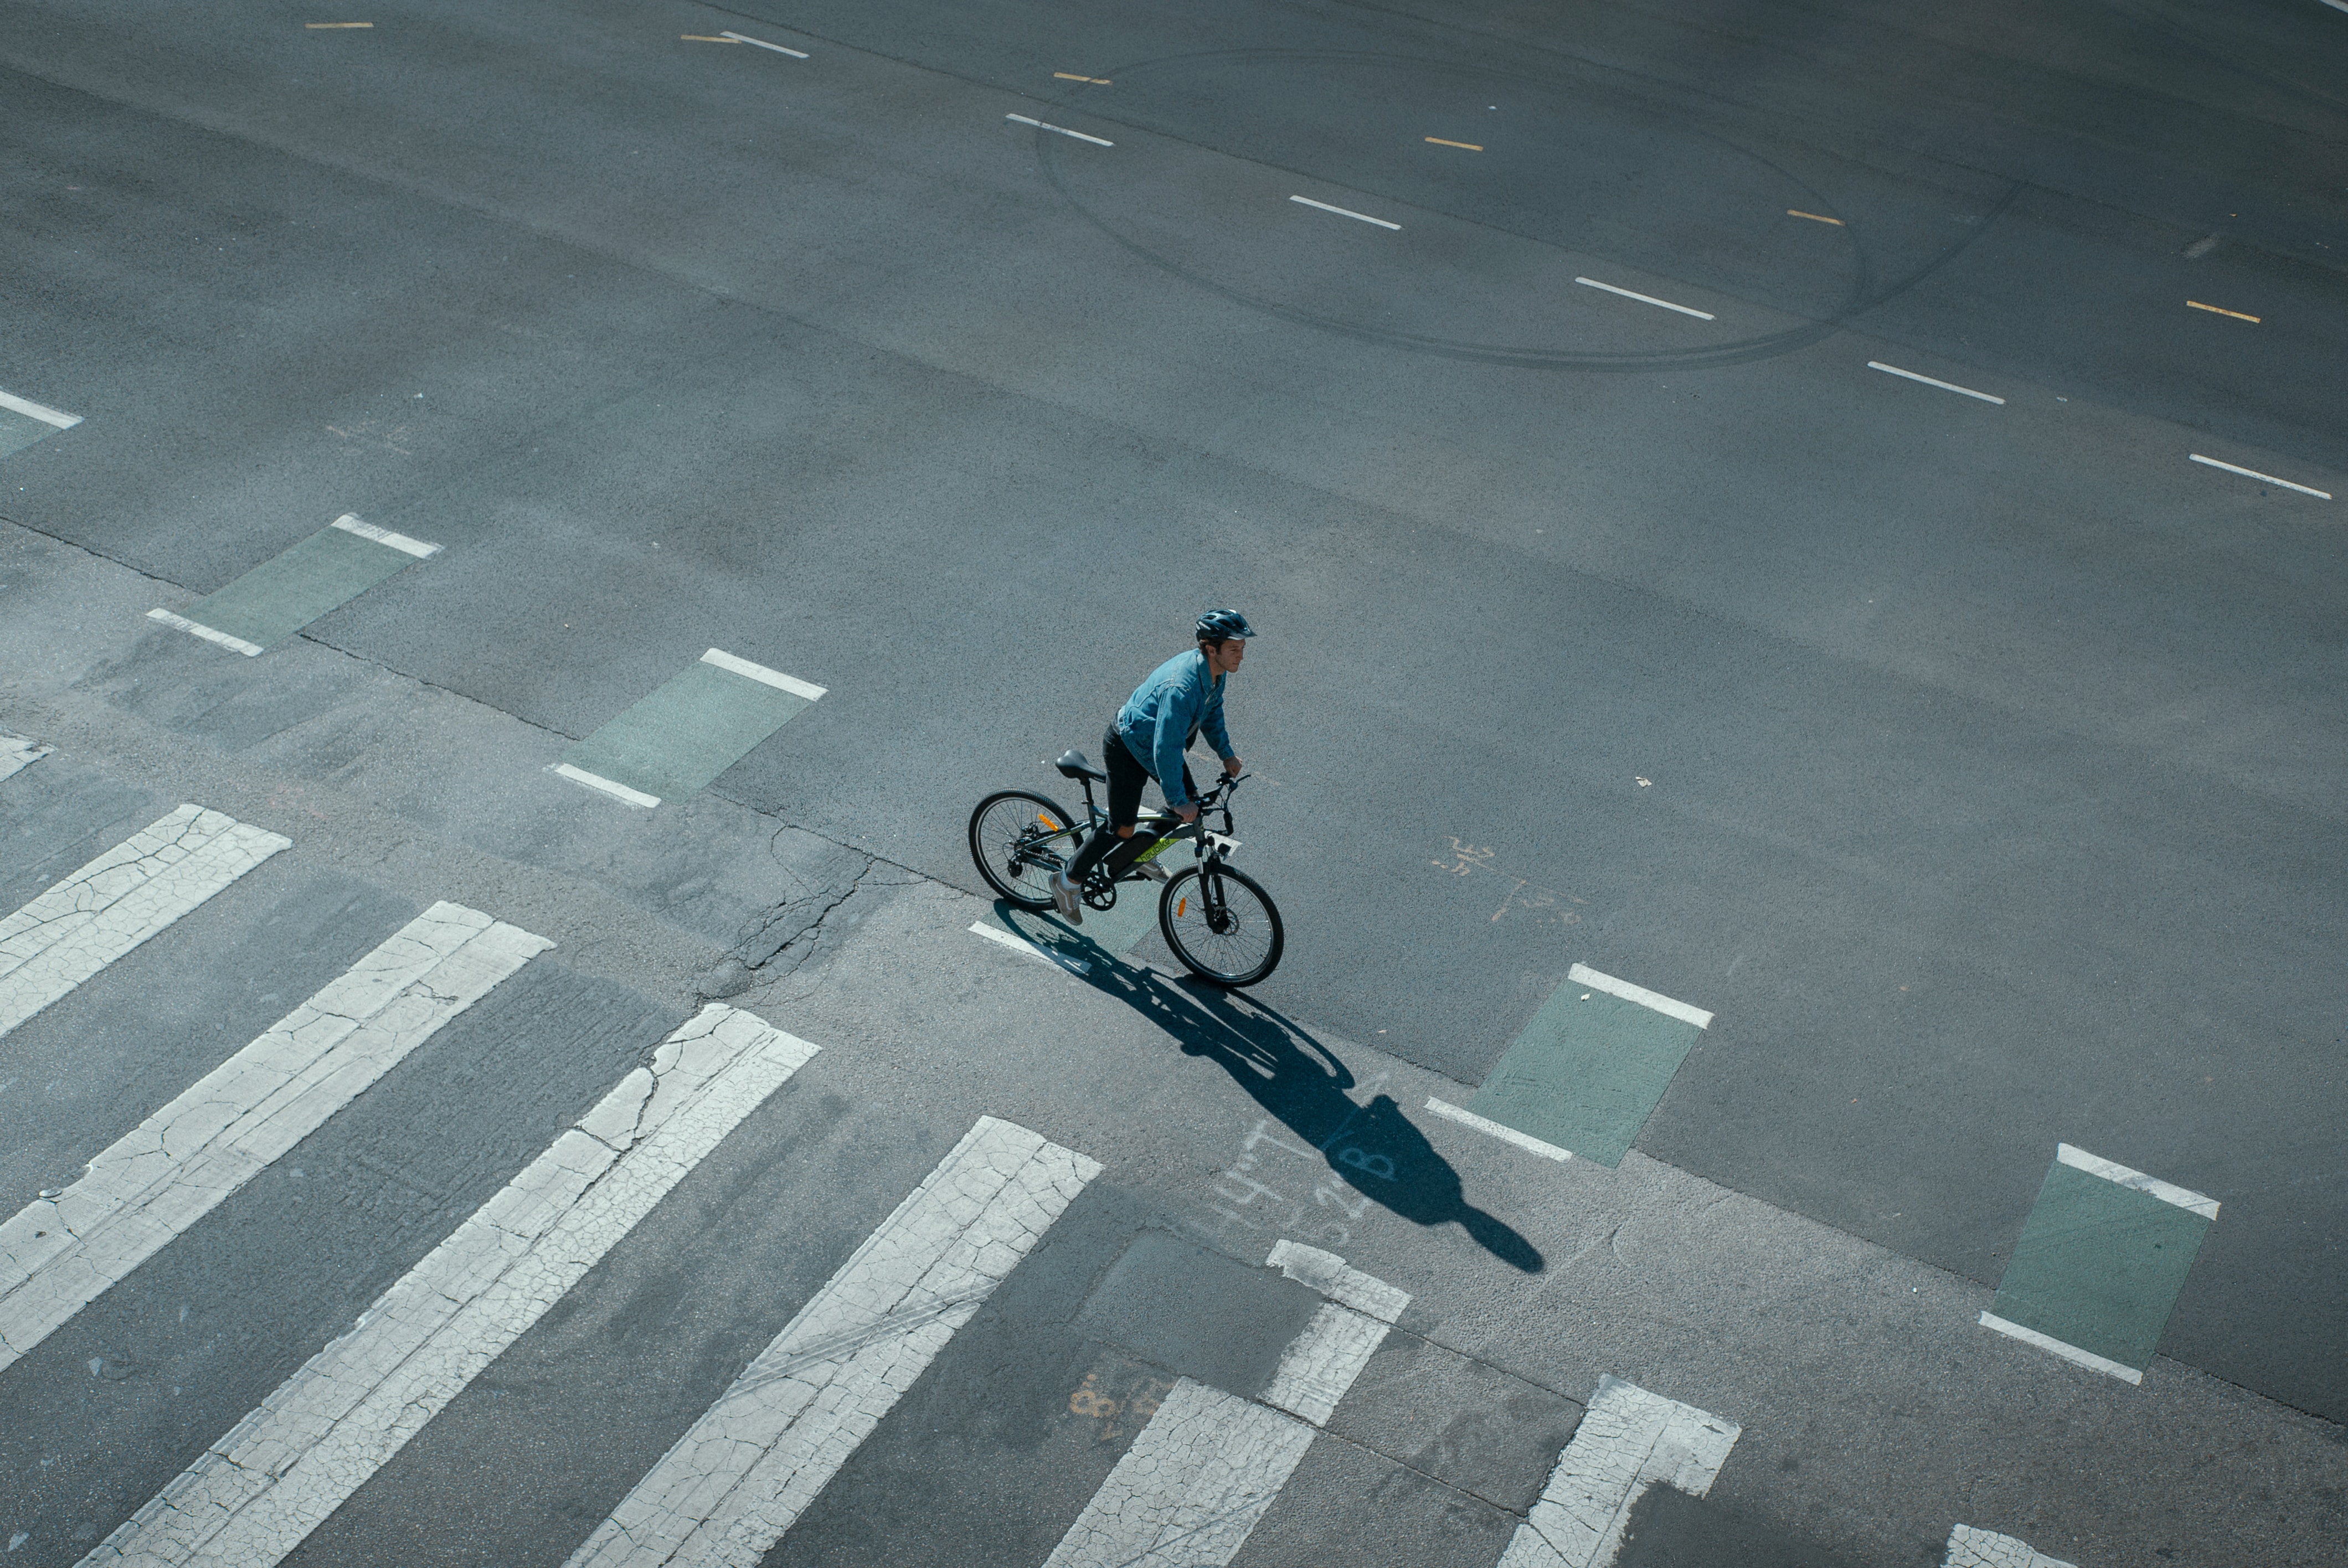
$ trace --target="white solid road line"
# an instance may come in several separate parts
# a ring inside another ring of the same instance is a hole
[[[366,522],[352,514],[344,514],[329,526],[375,541],[419,559],[427,559],[441,550],[440,545],[425,542]]]
[[[420,916],[303,1005],[91,1161],[83,1178],[0,1224],[0,1369],[4,1369],[322,1124],[417,1046],[551,942],[459,906],[440,902]]]
[[[981,922],[973,922],[969,930],[1012,950],[1081,975],[1089,973],[1090,966],[1087,962],[1050,952],[1017,936]]]
[[[2348,12],[2348,0],[2322,0],[2322,4],[2332,8],[2344,12]]]
[[[1449,1119],[1536,1154],[1560,1162],[1570,1161],[1570,1152],[1438,1099],[1431,1098],[1426,1102],[1426,1108],[1440,1116]]]
[[[745,1118],[816,1053],[817,1048],[725,1004],[711,1003],[669,1037],[592,1111],[374,1303],[347,1334],[329,1344],[82,1562],[88,1564],[178,1564],[199,1559],[259,1568],[280,1562],[572,1286]]]
[[[579,768],[568,763],[559,763],[551,766],[548,771],[599,792],[609,794],[632,805],[648,809],[658,807],[661,798]]]
[[[810,56],[804,52],[735,32],[722,32],[719,36],[736,42],[749,45],[799,59],[807,59]]]
[[[1979,1315],[1979,1325],[2086,1368],[2110,1376],[2132,1385],[2141,1385],[2143,1370],[2131,1368],[2038,1331],[2003,1318],[1985,1310]]]
[[[2006,402],[2003,398],[1943,381],[1879,362],[1869,361],[1869,368],[2002,406]]]
[[[180,630],[230,649],[247,657],[258,657],[263,651],[260,646],[193,621],[160,608],[148,611],[149,617]]]
[[[1053,132],[1104,147],[1114,147],[1112,141],[1017,114],[1006,114],[1006,120]]]
[[[2320,498],[2330,500],[2335,498],[2330,493],[2195,453],[2190,455],[2191,461]]]
[[[1181,1378],[1048,1558],[1045,1568],[1207,1568],[1230,1563],[1301,1462],[1313,1438],[1410,1299],[1407,1294],[1362,1273],[1328,1253],[1282,1241],[1266,1261],[1330,1298],[1289,1348],[1261,1404]]]
[[[948,1342],[1101,1168],[1098,1163],[1007,1122],[983,1116],[922,1183],[864,1243],[569,1560],[569,1568],[725,1563],[748,1568],[763,1558]]]
[[[2214,1223],[2221,1206],[2218,1200],[2092,1154],[2066,1143],[2058,1143],[2057,1162],[2122,1186],[2137,1190],[2159,1200],[2199,1214]]]
[[[1578,284],[1603,291],[1617,295],[1706,321],[1716,320],[1714,314],[1655,297],[1622,288],[1590,278],[1578,276],[1574,281]]]
[[[827,695],[827,689],[789,675],[779,672],[712,647],[705,653],[700,661],[744,677],[803,698],[811,702]]]
[[[53,753],[51,748],[38,744],[27,738],[0,732],[0,780],[4,780]]]
[[[1291,201],[1332,213],[1344,216],[1393,231],[1399,231],[1402,226],[1397,223],[1297,195],[1291,195]]]
[[[1615,1559],[1629,1513],[1647,1487],[1659,1481],[1694,1497],[1705,1496],[1742,1430],[1734,1423],[1608,1376],[1602,1378],[1570,1442],[1562,1451],[1540,1499],[1517,1531],[1498,1568],[1604,1568]]]
[[[2017,1538],[1958,1523],[1949,1536],[1942,1568],[2075,1568],[2074,1564],[2043,1555]]]
[[[50,425],[58,429],[68,429],[82,422],[82,416],[66,414],[40,404],[4,392],[0,392],[0,406]]]
[[[292,840],[187,803],[83,866],[0,922],[0,1036],[57,1000],[281,850]],[[12,773],[33,758],[21,753]]]
[[[1707,1029],[1715,1015],[1637,985],[1575,963],[1570,967],[1568,982],[1586,986],[1692,1024],[1700,1029]]]

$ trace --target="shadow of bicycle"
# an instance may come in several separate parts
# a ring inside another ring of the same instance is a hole
[[[1186,1053],[1208,1059],[1220,1067],[1295,1140],[1251,1137],[1240,1160],[1222,1177],[1221,1195],[1236,1209],[1292,1209],[1308,1174],[1316,1201],[1341,1213],[1358,1213],[1363,1199],[1424,1227],[1456,1223],[1496,1258],[1529,1274],[1544,1267],[1542,1253],[1505,1222],[1467,1202],[1459,1177],[1389,1094],[1373,1091],[1365,1102],[1354,1098],[1361,1083],[1337,1053],[1296,1022],[1244,993],[1230,992],[1124,958],[1057,921],[998,906],[1007,926],[1034,936],[1076,978],[1130,1006],[1172,1036]]]

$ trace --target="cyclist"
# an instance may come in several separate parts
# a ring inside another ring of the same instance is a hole
[[[1182,754],[1202,731],[1220,759],[1225,774],[1237,777],[1244,764],[1231,751],[1223,716],[1223,680],[1241,665],[1245,641],[1256,635],[1240,613],[1225,609],[1210,609],[1196,622],[1197,650],[1176,655],[1151,673],[1121,708],[1103,737],[1109,820],[1116,834],[1095,833],[1066,868],[1054,876],[1050,888],[1057,912],[1074,923],[1083,922],[1078,898],[1086,876],[1122,841],[1134,837],[1144,782],[1155,779],[1169,810],[1186,825],[1198,819],[1197,787]]]

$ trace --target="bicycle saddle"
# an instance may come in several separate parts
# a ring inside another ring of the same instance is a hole
[[[1086,778],[1105,783],[1108,776],[1106,770],[1093,767],[1081,752],[1072,749],[1064,753],[1056,764],[1058,773],[1070,779]]]

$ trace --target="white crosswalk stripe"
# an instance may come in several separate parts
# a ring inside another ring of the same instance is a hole
[[[569,1568],[649,1568],[655,1564],[755,1564],[778,1542],[897,1400],[1101,1168],[1097,1163],[1008,1122],[983,1117],[655,1466],[570,1561]]]
[[[1658,1481],[1695,1497],[1705,1496],[1742,1430],[1734,1423],[1608,1376],[1601,1379],[1570,1441],[1561,1453],[1544,1491],[1500,1559],[1499,1568],[1603,1568],[1614,1561],[1630,1512],[1644,1490]]]
[[[166,815],[49,887],[0,923],[0,1036],[62,997],[289,845],[291,840],[189,803]]]
[[[1288,1348],[1261,1404],[1181,1378],[1058,1544],[1045,1568],[1200,1568],[1230,1563],[1303,1460],[1320,1425],[1325,1422],[1411,1298],[1407,1294],[1346,1266],[1332,1254],[1282,1241],[1266,1261],[1330,1297]]]
[[[283,1558],[562,1296],[743,1120],[817,1052],[815,1047],[738,1010],[713,1002],[660,1045],[649,1068],[640,1068],[389,1290],[340,1338],[326,1347],[200,1460],[83,1561],[88,1564],[170,1565],[201,1560],[263,1568]]]
[[[2074,1568],[2073,1564],[2043,1555],[2017,1538],[1958,1523],[1952,1528],[1946,1548],[1943,1568]]]
[[[86,1305],[211,1211],[551,942],[460,906],[441,902],[424,913],[290,1014],[91,1161],[85,1175],[53,1197],[43,1197],[0,1225],[0,1370],[15,1362]]]

